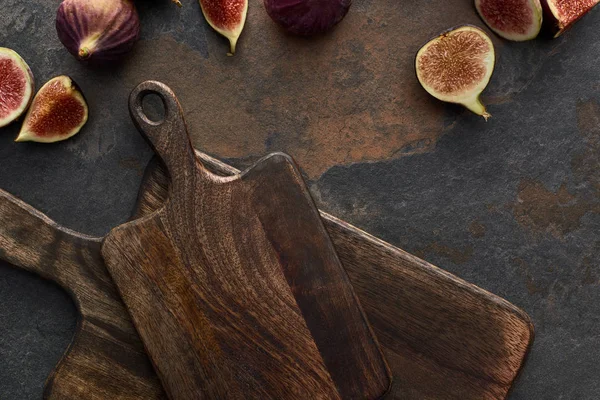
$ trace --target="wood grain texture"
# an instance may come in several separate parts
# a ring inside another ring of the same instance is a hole
[[[393,375],[393,386],[386,399],[447,399],[460,400],[505,399],[522,366],[535,336],[533,326],[527,314],[507,301],[464,281],[365,232],[322,211],[321,216],[385,354]],[[168,193],[169,179],[161,162],[154,158],[148,166],[140,189],[137,207],[134,213],[136,218],[152,213],[164,203]],[[238,170],[197,150],[196,155],[203,164],[214,173],[226,176],[238,174]]]
[[[0,258],[15,266],[38,274],[55,282],[68,291],[75,301],[79,316],[76,332],[70,345],[59,363],[47,380],[44,391],[44,398],[51,400],[67,399],[94,400],[167,399],[165,394],[146,354],[135,329],[100,256],[101,239],[81,235],[59,226],[41,213],[0,189]]]
[[[522,365],[533,338],[533,328],[527,315],[506,301],[461,280],[322,211],[322,218],[381,344],[394,376],[393,387],[386,399],[439,399],[472,400],[505,398]],[[58,225],[36,210],[0,190],[0,258],[20,267],[55,281],[68,290],[76,301],[80,316],[79,327],[70,346],[62,360],[48,380],[44,395],[45,399],[162,399],[162,391],[146,357],[141,351],[141,344],[104,266],[99,262],[100,238],[92,238],[72,232]],[[164,168],[155,158],[148,167],[141,187],[135,218],[151,213],[162,206],[167,196],[169,181]],[[238,174],[238,170],[203,153],[196,151],[196,155],[211,172],[224,175]],[[106,328],[94,328],[87,315],[94,315],[103,325],[117,326],[109,331],[126,332],[108,340],[97,336],[96,331],[107,332]]]
[[[533,339],[533,327],[528,316],[510,303],[366,233],[322,211],[321,216],[345,268],[383,348],[394,377],[393,386],[386,399],[441,399],[472,400],[505,398],[524,361]],[[81,318],[73,342],[55,371],[48,379],[44,397],[48,399],[161,399],[163,393],[146,357],[141,351],[141,344],[104,266],[99,262],[100,238],[87,237],[61,227],[36,210],[8,194],[0,190],[0,257],[8,262],[57,282],[71,293],[77,304]],[[134,218],[149,214],[162,206],[167,196],[169,181],[163,166],[155,158],[147,168]],[[196,156],[214,173],[225,176],[239,174],[239,170],[197,151]],[[101,323],[99,328],[88,316]]]
[[[382,397],[389,389],[391,378],[381,352],[299,172],[290,157],[280,154],[269,155],[244,173],[227,178],[212,174],[197,161],[188,136],[180,106],[171,90],[159,82],[147,81],[137,86],[130,96],[130,111],[135,124],[167,166],[172,182],[170,195],[161,207],[152,214],[113,229],[104,240],[102,255],[169,397],[173,399],[298,399],[374,399]],[[142,98],[149,93],[158,94],[165,107],[165,119],[159,123],[149,121],[142,111]]]

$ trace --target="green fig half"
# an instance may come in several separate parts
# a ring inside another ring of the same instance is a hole
[[[487,120],[491,116],[479,99],[480,94],[486,87],[493,73],[495,62],[495,53],[493,43],[487,34],[479,28],[469,25],[465,25],[445,32],[425,44],[417,53],[415,63],[417,78],[425,90],[437,99],[447,102],[461,104],[476,114],[482,116]]]
[[[88,117],[88,107],[85,99],[79,88],[71,78],[63,75],[54,78],[47,82],[36,94],[24,120],[20,133],[15,141],[19,142],[30,141],[46,143],[50,143],[65,140],[77,134],[87,121]]]

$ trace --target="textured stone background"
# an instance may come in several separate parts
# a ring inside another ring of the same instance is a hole
[[[269,21],[259,0],[251,0],[248,22],[235,57],[226,57],[227,43],[206,26],[196,1],[185,0],[181,10],[164,0],[137,0],[142,22],[142,37],[130,58],[112,70],[91,70],[79,64],[61,47],[53,25],[58,0],[0,0],[0,46],[15,48],[30,64],[39,86],[55,75],[70,74],[79,84],[88,98],[92,118],[79,136],[57,145],[14,144],[18,123],[0,130],[0,187],[20,197],[64,225],[89,234],[101,235],[128,218],[150,150],[131,124],[126,106],[127,95],[136,83],[149,78],[164,80],[179,96],[196,146],[239,167],[246,166],[269,151],[284,150],[296,157],[321,208],[515,303],[532,315],[537,334],[533,350],[511,399],[600,399],[600,173],[598,166],[600,151],[600,7],[560,39],[511,44],[494,37],[499,63],[484,98],[493,117],[488,123],[456,106],[444,105],[429,97],[414,79],[413,56],[421,44],[444,29],[464,22],[481,25],[470,0],[356,0],[344,23],[326,37],[310,40],[287,37]],[[75,307],[65,293],[56,286],[0,262],[0,399],[40,399],[44,380],[68,345],[76,323]]]

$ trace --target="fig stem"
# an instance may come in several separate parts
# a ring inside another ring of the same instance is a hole
[[[182,2],[181,4],[180,0],[173,0],[171,1],[177,5],[177,6],[182,7]]]
[[[99,33],[95,33],[90,35],[81,41],[79,45],[78,57],[83,60],[90,58],[95,51],[96,51],[101,34]]]
[[[237,41],[237,39],[229,39],[230,43],[230,52],[227,53],[228,56],[233,56],[235,53]]]
[[[486,121],[492,116],[487,111],[485,107],[481,102],[479,98],[480,97],[477,97],[471,101],[463,103],[464,106],[471,111],[476,114],[482,116]]]
[[[86,59],[90,56],[90,52],[88,48],[87,47],[83,47],[79,49],[78,56],[82,59]]]

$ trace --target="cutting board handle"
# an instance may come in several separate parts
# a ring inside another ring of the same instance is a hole
[[[165,84],[155,81],[144,81],[132,90],[129,100],[129,108],[131,117],[138,130],[165,164],[171,178],[173,191],[184,191],[190,179],[203,177],[208,178],[213,175],[196,159],[193,147],[190,140],[184,119],[182,109],[173,91]],[[143,109],[142,103],[145,96],[155,94],[161,99],[164,107],[164,118],[160,121],[153,121],[148,118]]]

